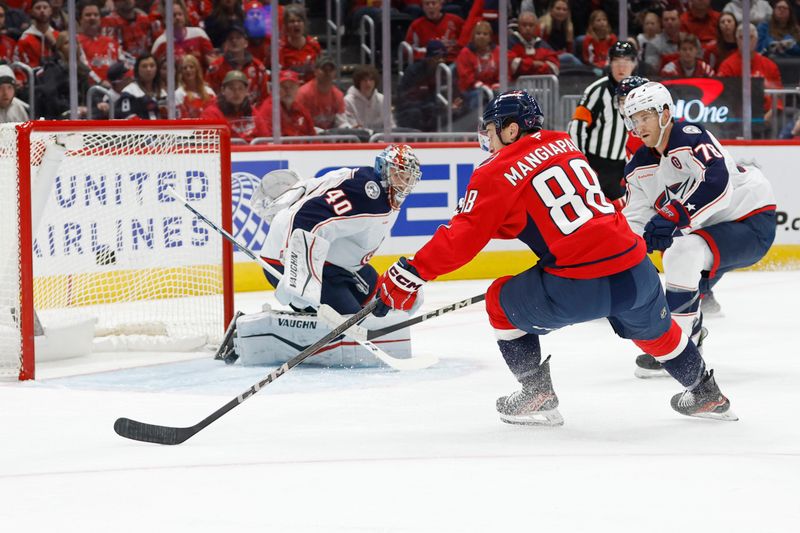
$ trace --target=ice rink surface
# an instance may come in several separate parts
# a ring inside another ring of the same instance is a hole
[[[415,352],[438,355],[440,362],[431,369],[401,373],[386,369],[332,370],[297,367],[182,445],[170,447],[128,441],[115,435],[111,425],[120,416],[166,425],[193,425],[267,374],[268,368],[227,367],[208,356],[166,362],[163,354],[122,354],[118,366],[135,365],[130,369],[99,372],[93,361],[76,367],[87,374],[56,378],[43,367],[36,383],[0,383],[0,530],[4,532],[240,532],[248,530],[284,532],[681,532],[800,532],[800,351],[798,347],[800,272],[740,272],[726,276],[715,292],[724,314],[707,317],[706,357],[741,421],[721,422],[682,417],[669,408],[669,397],[681,387],[670,379],[640,380],[633,377],[635,346],[615,336],[605,320],[573,326],[542,338],[543,353],[552,354],[553,379],[566,423],[558,429],[503,425],[494,411],[495,399],[516,389],[516,382],[501,360],[481,304],[421,324],[412,331]],[[488,281],[429,283],[425,306],[429,310],[484,291]],[[236,295],[239,309],[256,311],[264,294]]]

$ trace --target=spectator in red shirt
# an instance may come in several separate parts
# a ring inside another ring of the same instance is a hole
[[[188,17],[187,10],[182,0],[176,0],[173,5],[174,27],[174,50],[176,59],[180,59],[183,55],[190,54],[195,56],[206,69],[213,56],[213,47],[210,40],[204,30],[198,27],[186,25]],[[155,41],[152,48],[152,54],[157,58],[162,58],[166,56],[166,34],[161,34]]]
[[[123,51],[134,58],[150,53],[153,43],[153,37],[151,31],[151,21],[145,12],[136,8],[135,0],[114,0],[114,8],[111,13],[102,18],[101,24],[104,34],[116,39]]]
[[[332,58],[323,54],[318,58],[315,69],[315,78],[301,86],[297,94],[297,102],[310,112],[314,126],[320,130],[328,130],[336,128],[352,128],[345,115],[344,94],[334,83],[336,72],[336,65]]]
[[[55,43],[58,32],[52,28],[49,21],[52,12],[49,0],[34,0],[30,13],[32,24],[22,35],[18,41],[14,57],[15,61],[23,62],[33,68],[40,66],[44,60],[53,57],[55,50]]]
[[[751,24],[750,30],[751,67],[750,76],[754,78],[764,78],[764,87],[778,89],[783,88],[780,72],[776,64],[771,60],[755,52],[757,41],[757,31],[755,26]],[[736,52],[732,53],[720,66],[718,70],[718,77],[742,77],[742,72],[743,26],[740,25],[736,32],[737,43],[738,47]],[[772,117],[772,97],[765,94],[764,101],[765,121],[769,122]],[[782,105],[777,106],[781,109]]]
[[[489,23],[492,30],[492,35],[495,36],[498,30],[499,14],[499,5],[500,1],[509,1],[507,0],[473,0],[470,10],[463,27],[459,39],[459,44],[461,47],[466,46],[471,41],[475,25],[480,21],[485,21]]]
[[[443,0],[422,0],[422,7],[424,15],[414,20],[408,28],[405,39],[414,49],[414,56],[417,60],[425,58],[427,43],[432,40],[441,41],[447,48],[446,62],[454,62],[461,47],[457,43],[465,21],[457,15],[442,12]]]
[[[253,106],[257,108],[266,98],[269,92],[266,69],[262,62],[252,56],[247,49],[248,43],[244,27],[236,24],[230,27],[223,44],[223,55],[215,59],[209,67],[206,77],[211,87],[217,92],[221,91],[222,82],[229,71],[236,70],[243,72],[249,78],[249,97]]]
[[[218,119],[223,119],[228,123],[232,137],[242,139],[248,143],[257,137],[266,137],[270,135],[263,119],[254,109],[248,98],[248,90],[249,80],[245,74],[240,71],[232,70],[226,74],[222,84],[221,92],[216,101],[205,108],[202,114],[202,118],[211,120]]]
[[[456,63],[456,72],[458,80],[458,89],[467,104],[467,109],[476,109],[483,86],[493,90],[499,88],[499,51],[492,41],[492,30],[490,24],[485,21],[480,21],[474,26],[472,40],[469,44],[460,51]]]
[[[510,63],[510,74],[514,80],[520,76],[551,74],[558,75],[560,64],[558,54],[554,51],[540,38],[536,34],[538,30],[538,21],[534,12],[521,12],[518,18],[518,25],[519,31],[513,33],[514,41],[511,45],[508,55]]]
[[[736,37],[735,37],[738,24],[734,16],[730,13],[722,13],[718,19],[717,28],[717,37],[715,42],[711,45],[705,47],[705,58],[707,63],[713,68],[718,68],[725,59],[732,53],[737,50]]]
[[[100,11],[96,4],[84,1],[77,6],[79,29],[77,39],[84,52],[87,63],[93,71],[95,81],[99,83],[107,80],[107,74],[109,67],[120,59],[119,44],[111,37],[101,34],[101,26]]]
[[[606,13],[601,10],[595,10],[590,14],[589,21],[589,26],[583,44],[582,58],[585,63],[601,69],[606,67],[609,62],[608,53],[610,49],[617,41],[617,37],[612,31]]]
[[[716,28],[720,13],[710,8],[710,0],[689,0],[689,9],[680,16],[681,26],[680,28],[681,32],[688,33],[697,36],[701,43],[705,46],[713,43],[716,38]]]
[[[8,63],[14,62],[13,61],[14,48],[16,47],[16,42],[14,39],[7,35],[6,28],[6,6],[0,3],[0,60],[4,60]]]
[[[201,26],[204,18],[210,15],[212,7],[211,0],[173,0],[175,4],[180,4],[185,14],[186,26]],[[153,37],[156,38],[162,35],[165,30],[164,10],[166,4],[165,0],[142,0],[144,5],[150,5],[148,16],[151,22]]]
[[[683,34],[680,41],[679,58],[666,64],[659,73],[663,77],[693,78],[706,77],[714,77],[714,70],[705,62],[699,59],[700,45],[699,40],[693,35]]]
[[[183,119],[190,118],[199,118],[206,107],[215,101],[216,94],[214,90],[205,83],[202,66],[194,56],[186,54],[181,61],[178,87],[175,92],[175,101],[178,112],[178,117]]]
[[[301,84],[301,80],[297,72],[290,70],[283,70],[280,74],[279,96],[280,102],[280,123],[282,136],[307,136],[316,135],[311,116],[308,110],[301,106],[296,100],[297,93]],[[268,132],[268,136],[272,136],[272,95],[266,99],[257,112],[264,120]]]
[[[284,8],[283,23],[283,34],[281,38],[280,53],[280,63],[282,68],[295,71],[299,74],[302,81],[310,81],[314,76],[314,65],[321,52],[321,48],[316,38],[306,34],[307,22],[304,10],[300,5],[291,5]]]

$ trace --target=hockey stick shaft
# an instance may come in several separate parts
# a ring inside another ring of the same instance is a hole
[[[125,418],[118,418],[114,425],[115,432],[119,435],[126,438],[139,441],[168,445],[176,445],[184,442],[221,417],[254,395],[267,385],[277,379],[325,346],[353,325],[372,313],[378,301],[374,300],[329,333],[269,374],[257,383],[231,400],[211,414],[193,426],[187,427],[174,427],[149,424]]]
[[[461,309],[468,306],[485,300],[485,293],[459,301],[438,309],[396,324],[382,328],[373,330],[368,330],[366,340],[372,340],[404,328],[409,327],[453,311]]]
[[[264,269],[278,279],[282,279],[282,273],[235,239],[230,233],[217,225],[196,209],[184,198],[171,188],[167,188],[166,192],[199,218],[203,222],[216,231]],[[415,370],[429,367],[437,361],[433,358],[419,358],[399,359],[391,356],[367,339],[348,335],[354,340],[378,359],[396,370]]]
[[[203,222],[209,226],[217,232],[246,255],[261,266],[265,270],[275,277],[279,279],[283,276],[279,271],[244,245],[240,244],[233,235],[217,225],[196,209],[184,198],[171,188],[167,188],[165,192],[181,203],[190,211],[194,214]]]

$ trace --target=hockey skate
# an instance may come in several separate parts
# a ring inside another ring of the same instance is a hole
[[[701,303],[701,307],[704,314],[715,315],[721,313],[721,306],[715,298],[713,291],[708,291],[703,297]]]
[[[730,410],[730,401],[721,392],[715,381],[712,369],[695,388],[675,395],[671,398],[671,405],[674,410],[683,415],[704,418],[728,421],[738,421],[738,416]]]
[[[669,377],[669,375],[661,363],[657,361],[654,357],[648,354],[639,354],[636,359],[636,363],[635,376],[642,379],[646,379],[660,377]],[[702,313],[699,319],[696,319],[693,329],[692,339],[695,343],[700,353],[702,354],[702,347],[704,339],[708,336],[708,330],[702,326]]]
[[[502,421],[510,424],[552,426],[562,426],[565,420],[557,409],[559,402],[551,381],[548,357],[540,366],[538,372],[528,381],[524,384],[522,389],[509,395],[498,398],[496,408]]]

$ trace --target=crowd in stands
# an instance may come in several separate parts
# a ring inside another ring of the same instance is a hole
[[[374,67],[338,65],[309,30],[308,9],[324,11],[323,2],[282,3],[277,14],[280,28],[279,70],[271,69],[271,8],[257,0],[173,0],[176,103],[178,118],[218,117],[228,121],[235,136],[245,140],[273,135],[272,101],[278,96],[282,135],[312,135],[350,130],[379,131],[384,127],[380,74]],[[393,41],[408,42],[414,62],[407,65],[394,90],[392,126],[427,131],[439,131],[447,109],[464,125],[453,129],[474,130],[476,109],[500,86],[499,31],[508,31],[508,83],[513,85],[520,77],[581,71],[600,76],[609,69],[609,51],[618,40],[618,1],[578,0],[397,0],[390,2],[393,20],[407,23],[390,27]],[[166,118],[167,39],[163,0],[79,0],[76,11],[79,110],[82,116],[149,119]],[[638,55],[637,73],[654,79],[674,77],[742,76],[742,0],[628,0],[628,36]],[[0,0],[0,63],[22,62],[34,69],[36,118],[58,119],[69,115],[69,52],[68,19],[64,0]],[[800,0],[750,0],[752,76],[764,78],[766,88],[784,87],[775,59],[796,58],[800,70]],[[0,65],[0,119],[6,121],[27,119],[27,72]],[[360,16],[368,15],[380,23],[380,0],[352,0],[346,3],[345,45],[356,46]],[[441,64],[449,66],[455,94],[446,104],[436,95],[436,77]],[[509,28],[498,28],[499,1],[508,1]],[[98,84],[108,92],[101,101],[86,101],[87,90]],[[278,77],[279,95],[270,95],[272,73]],[[771,102],[765,97],[765,114],[771,113]]]

